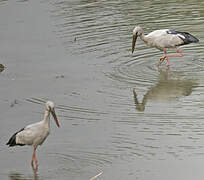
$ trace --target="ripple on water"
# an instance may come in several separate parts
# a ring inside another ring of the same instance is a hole
[[[113,155],[108,153],[92,152],[85,151],[71,148],[66,151],[69,153],[64,152],[60,153],[48,153],[50,156],[55,157],[57,162],[60,164],[59,169],[55,170],[58,172],[58,171],[62,174],[66,175],[68,174],[70,178],[71,177],[75,178],[77,177],[90,178],[97,174],[97,172],[102,172],[104,168],[105,167],[112,164],[112,158],[113,160],[115,155]]]
[[[104,111],[96,109],[91,108],[87,108],[85,105],[84,107],[74,106],[55,104],[55,109],[56,109],[61,112],[61,117],[66,120],[66,119],[71,120],[78,120],[93,121],[102,120],[100,119],[108,114],[108,113]],[[37,104],[42,105],[44,105],[48,99],[44,98],[27,98],[26,101]],[[73,115],[70,115],[71,114]]]
[[[164,54],[153,48],[147,48],[145,44],[139,39],[137,41],[135,52],[131,55],[131,47],[132,29],[136,24],[140,24],[144,28],[145,34],[157,29],[164,29],[168,28],[175,29],[179,31],[187,31],[198,37],[202,40],[203,35],[200,29],[202,29],[204,22],[202,17],[203,13],[203,3],[195,3],[189,0],[182,2],[174,1],[168,2],[168,8],[166,2],[156,1],[142,1],[136,2],[132,0],[127,2],[117,1],[75,1],[71,2],[65,1],[54,1],[52,14],[56,27],[56,33],[62,41],[64,46],[70,53],[80,55],[92,54],[94,57],[94,64],[98,64],[102,65],[99,71],[105,74],[106,80],[102,87],[102,88],[96,92],[104,98],[108,108],[103,110],[74,107],[65,105],[58,107],[63,112],[72,112],[71,117],[80,117],[75,113],[82,113],[86,118],[88,114],[101,119],[109,119],[116,130],[111,136],[114,152],[118,151],[133,154],[140,157],[164,159],[168,156],[180,157],[189,155],[193,151],[198,151],[203,149],[198,145],[201,143],[203,126],[202,121],[202,112],[199,108],[203,99],[202,77],[204,72],[203,49],[204,45],[202,41],[198,44],[194,44],[182,47],[181,49],[184,54],[183,58],[170,58],[170,69],[166,70],[166,62],[159,68],[157,68],[158,59]],[[175,13],[171,13],[173,9]],[[197,129],[200,125],[201,129]]]
[[[93,52],[97,52],[97,56],[101,56],[114,54],[119,51],[125,52],[130,51],[131,45],[131,36],[133,27],[137,24],[142,25],[147,33],[158,28],[162,29],[171,28],[185,31],[187,25],[189,31],[195,32],[199,23],[203,22],[202,18],[200,18],[200,14],[202,14],[202,7],[199,6],[190,2],[180,4],[173,2],[169,4],[168,8],[169,10],[173,8],[175,12],[170,15],[166,11],[166,7],[163,3],[159,4],[156,2],[139,2],[129,1],[129,3],[125,3],[120,1],[110,1],[112,2],[105,1],[83,2],[77,1],[73,2],[63,1],[57,1],[53,4],[55,8],[52,11],[57,27],[56,32],[65,44],[69,45],[70,52],[80,54]],[[74,38],[76,38],[78,43],[70,47],[70,42],[73,42]],[[147,8],[151,12],[151,16],[146,12]],[[191,11],[192,17],[186,16]],[[192,12],[192,8],[193,6],[196,10]],[[121,57],[121,52],[116,55]],[[196,19],[196,21],[192,22],[192,18]],[[179,24],[182,20],[183,25]],[[184,9],[183,10],[181,14],[180,9]],[[169,27],[166,27],[167,23]],[[183,16],[187,17],[183,18]]]

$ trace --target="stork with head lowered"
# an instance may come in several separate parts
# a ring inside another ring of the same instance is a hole
[[[142,41],[143,40],[149,47],[154,47],[164,52],[164,54],[160,59],[158,65],[159,65],[166,59],[168,68],[170,66],[169,59],[169,57],[182,57],[183,55],[183,53],[177,48],[180,46],[185,45],[191,43],[196,43],[200,41],[194,36],[189,33],[185,32],[181,32],[173,30],[167,29],[156,30],[146,35],[144,35],[144,31],[143,30],[140,26],[136,26],[133,30],[132,50],[132,54],[134,51],[136,42],[138,35]],[[175,49],[178,54],[170,55],[167,54],[167,49]]]

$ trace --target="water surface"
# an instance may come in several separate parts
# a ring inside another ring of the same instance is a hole
[[[204,63],[203,54],[204,5],[203,1],[193,2],[189,0],[181,1],[161,1],[127,1],[105,0],[101,1],[93,0],[66,0],[42,1],[18,0],[14,1],[2,0],[0,4],[0,63],[6,67],[0,74],[1,87],[0,92],[0,104],[2,124],[0,130],[0,179],[63,179],[80,180],[89,179],[102,172],[98,179],[110,180],[137,179],[143,180],[150,179],[202,179],[203,175],[204,155],[204,110]],[[146,33],[162,28],[170,28],[191,33],[200,39],[200,43],[181,47],[184,57],[170,59],[171,69],[167,69],[165,63],[159,68],[157,66],[158,60],[164,54],[156,49],[149,48],[138,38],[135,53],[131,54],[132,29],[138,24],[143,27]],[[8,148],[5,144],[10,136],[25,125],[42,120],[45,109],[44,105],[47,100],[55,101],[57,115],[61,125],[59,130],[51,120],[51,134],[37,153],[40,165],[38,173],[33,172],[30,163],[32,152],[32,147],[24,147]]]

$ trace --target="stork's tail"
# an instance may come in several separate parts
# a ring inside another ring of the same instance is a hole
[[[14,134],[9,140],[6,145],[10,145],[8,146],[11,147],[17,145],[16,142],[16,134]]]
[[[194,36],[189,33],[185,32],[176,32],[180,35],[179,38],[181,38],[183,40],[183,44],[182,45],[188,44],[191,43],[198,43],[199,41],[199,39],[198,39]]]
[[[16,142],[16,135],[20,132],[24,130],[24,128],[14,134],[12,136],[9,140],[6,145],[10,145],[8,146],[10,147],[18,145],[23,146],[26,144],[20,144]]]

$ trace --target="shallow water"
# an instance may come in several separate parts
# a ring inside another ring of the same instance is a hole
[[[0,179],[19,179],[23,180],[32,179],[64,179],[79,180],[90,179],[99,173],[103,172],[97,179],[109,180],[138,179],[142,180],[151,179],[156,180],[171,179],[203,179],[204,151],[204,79],[204,46],[203,42],[204,14],[204,1],[193,2],[189,0],[182,1],[151,1],[85,0],[53,0],[43,1],[19,0],[14,1],[0,0],[0,63],[5,67],[0,73],[1,86],[0,91],[0,112],[1,116],[0,137]],[[191,33],[200,39],[200,43],[181,47],[184,57],[170,59],[170,68],[168,71],[164,62],[160,69],[156,66],[163,53],[153,48],[149,48],[138,38],[135,53],[131,53],[132,28],[138,24],[143,27],[145,32],[150,32],[155,29],[170,28]],[[8,148],[5,144],[12,134],[27,124],[39,121],[43,118],[44,104],[48,99],[55,102],[57,115],[61,125],[59,130],[51,119],[51,134],[42,146],[38,148],[37,156],[40,164],[38,172],[33,172],[30,163],[32,152],[32,147],[22,147]]]

